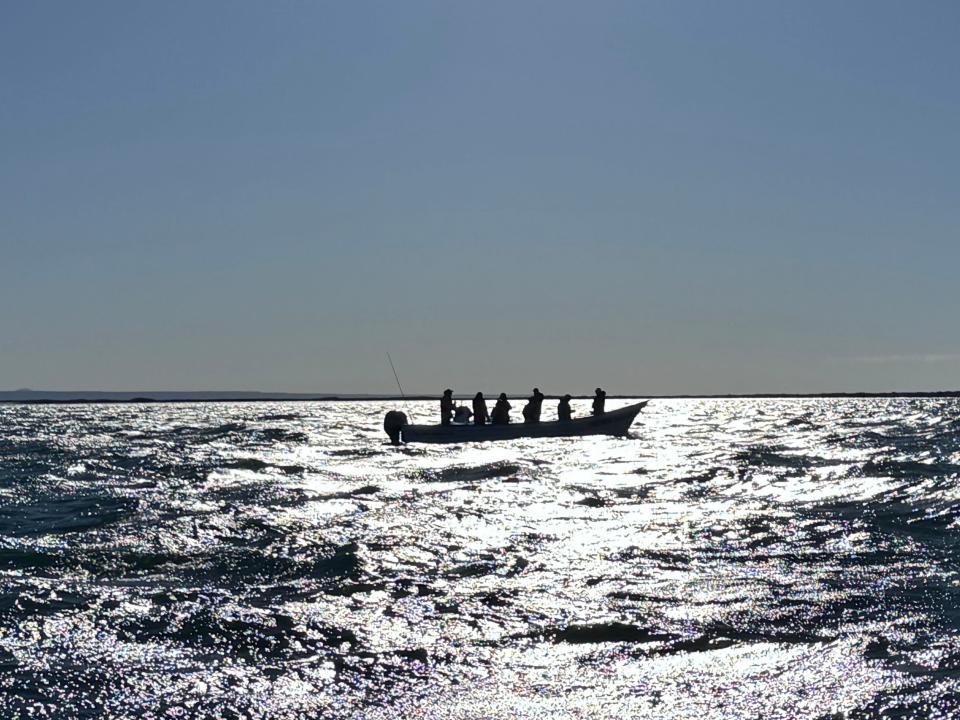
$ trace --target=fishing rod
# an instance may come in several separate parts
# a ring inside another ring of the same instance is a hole
[[[398,386],[405,409],[410,416],[411,421],[412,419],[412,414],[409,409],[406,397],[401,384],[396,370],[389,352],[387,352],[386,355]]]

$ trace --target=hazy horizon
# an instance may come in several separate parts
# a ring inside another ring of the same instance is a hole
[[[11,402],[53,399],[58,400],[102,400],[155,399],[159,401],[194,400],[295,400],[328,399],[361,400],[434,398],[439,399],[443,391],[418,393],[382,392],[361,392],[313,391],[297,392],[225,389],[180,391],[151,389],[121,390],[80,389],[71,390],[19,388],[15,390],[0,390],[0,402]],[[622,390],[606,392],[609,398],[718,398],[783,397],[890,396],[926,396],[930,395],[953,396],[960,395],[960,389],[946,388],[932,391],[886,390],[735,393],[665,393]],[[527,397],[532,390],[491,389],[479,389],[490,400],[503,391],[510,398]],[[474,395],[478,388],[454,390],[454,398],[467,399]],[[556,398],[567,393],[564,389],[545,391],[545,397]],[[572,393],[574,398],[590,398],[594,394],[590,391]]]
[[[612,393],[701,394],[928,391],[960,388],[960,341],[956,333],[960,215],[960,96],[954,91],[960,6],[950,3],[631,3],[335,4],[224,2],[173,5],[111,2],[10,4],[0,27],[0,131],[5,140],[0,179],[0,249],[5,271],[0,298],[0,388],[168,388],[176,392],[242,387],[268,392],[392,393],[397,389],[384,353],[390,351],[408,395],[479,388],[583,394],[600,384]]]

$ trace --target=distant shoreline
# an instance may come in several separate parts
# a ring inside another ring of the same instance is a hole
[[[412,395],[404,397],[397,395],[305,394],[231,393],[117,393],[103,392],[75,393],[64,391],[18,391],[14,392],[0,392],[0,404],[11,405],[138,404],[296,402],[372,402],[439,401],[440,395]],[[683,394],[649,395],[645,394],[607,395],[608,400],[643,398],[654,400],[685,399],[818,399],[909,398],[959,398],[960,391],[893,392],[778,393],[722,394]],[[574,400],[591,400],[593,395],[573,395]],[[472,398],[473,394],[454,397],[465,401]],[[524,392],[507,397],[526,397]],[[557,399],[561,396],[546,395],[546,399]]]

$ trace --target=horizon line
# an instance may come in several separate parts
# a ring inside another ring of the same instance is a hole
[[[8,391],[0,390],[0,403],[10,404],[63,403],[199,402],[302,401],[332,401],[343,400],[366,401],[436,401],[442,394],[417,393],[402,395],[394,393],[328,393],[306,392],[276,392],[253,390],[156,390],[148,391],[82,390],[37,390],[22,388]],[[666,393],[662,394],[628,393],[607,394],[607,399],[632,399],[637,398],[668,399],[833,398],[906,397],[960,397],[960,390],[937,390],[915,391],[889,390],[883,391],[758,392],[736,393]],[[593,394],[570,395],[574,399],[591,399]],[[508,397],[525,397],[529,392],[507,393]],[[453,395],[459,399],[473,398],[473,393]],[[559,394],[545,394],[546,398],[555,399],[563,396]],[[493,398],[500,393],[489,394],[484,397]]]

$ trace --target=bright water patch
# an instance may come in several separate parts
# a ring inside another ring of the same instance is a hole
[[[953,400],[823,400],[653,400],[627,438],[545,439],[486,445],[390,447],[380,427],[386,407],[378,403],[274,403],[0,407],[0,717],[379,718],[637,718],[956,717],[960,712],[960,627],[957,534],[960,530],[960,404]],[[432,405],[414,406],[420,417],[434,416]]]

